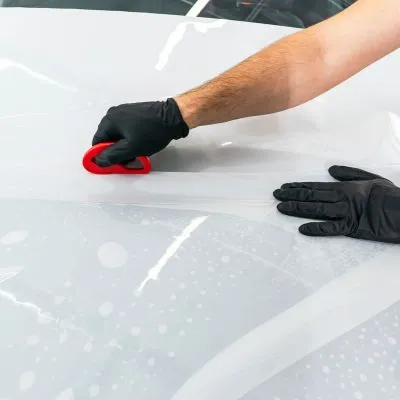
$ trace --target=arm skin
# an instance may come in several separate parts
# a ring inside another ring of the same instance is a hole
[[[265,48],[217,77],[190,91],[174,97],[189,128],[225,122],[241,118],[278,112],[297,106],[314,98],[349,78],[369,65],[400,47],[400,0],[359,0],[339,14],[309,28],[290,35]]]

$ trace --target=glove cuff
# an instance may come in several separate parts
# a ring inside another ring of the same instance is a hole
[[[171,128],[170,130],[172,138],[176,140],[187,137],[189,133],[189,128],[184,120],[179,107],[176,102],[173,98],[168,98],[165,102],[165,108],[166,124]]]

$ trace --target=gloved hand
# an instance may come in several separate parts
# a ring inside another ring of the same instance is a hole
[[[310,236],[334,236],[343,235],[354,238],[394,243],[400,243],[400,188],[395,186],[392,182],[382,177],[359,169],[342,166],[331,166],[329,170],[330,175],[341,182],[321,182],[287,183],[273,193],[280,202],[277,207],[280,212],[286,215],[319,220],[328,220],[324,222],[311,222],[300,226],[299,230],[302,234]]]
[[[116,164],[126,164],[133,160],[138,156],[149,156],[154,154],[165,148],[173,139],[178,139],[186,137],[189,133],[189,129],[182,116],[178,106],[174,99],[170,98],[165,101],[124,104],[110,108],[101,121],[95,134],[92,141],[92,146],[104,142],[115,142],[115,144],[107,148],[96,157],[95,161],[98,166],[105,167]]]

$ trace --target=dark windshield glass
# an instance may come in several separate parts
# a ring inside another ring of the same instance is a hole
[[[194,16],[229,19],[302,28],[315,24],[341,11],[351,5],[356,0],[213,0],[207,1],[197,0],[0,0],[0,6],[6,7],[65,8],[138,12],[145,12],[167,14],[186,15],[194,7],[191,13]]]
[[[96,10],[111,10],[120,11],[143,12],[184,15],[187,13],[196,1],[197,0],[0,0],[0,6],[3,2],[3,7],[26,7],[59,8],[87,9]]]
[[[296,27],[307,27],[323,20],[341,11],[356,1],[354,0],[240,0],[211,0],[201,12],[200,16],[207,17],[231,19]]]

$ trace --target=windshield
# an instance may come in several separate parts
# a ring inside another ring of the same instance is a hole
[[[200,12],[199,16],[206,17],[213,17],[279,25],[298,27],[306,27],[319,22],[341,11],[346,8],[354,2],[354,0],[244,0],[240,1],[236,0],[213,0],[208,2],[206,7]]]
[[[125,11],[130,12],[141,12],[182,15],[200,16],[210,18],[220,18],[303,28],[315,24],[339,12],[351,4],[356,0],[233,0],[213,0],[209,1],[197,0],[138,0],[134,1],[128,0],[0,0],[0,6],[9,7],[61,8]]]
[[[79,9],[102,10],[157,13],[168,14],[185,15],[196,2],[195,0],[124,0],[0,0],[0,6],[1,4],[5,7],[24,7],[47,8],[68,8]]]

